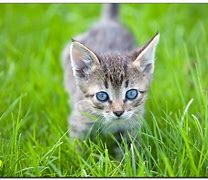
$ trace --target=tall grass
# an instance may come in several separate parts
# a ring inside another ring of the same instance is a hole
[[[198,176],[208,176],[208,85],[207,71],[208,65],[208,49],[207,34],[208,22],[206,18],[208,5],[204,4],[126,4],[121,6],[121,19],[135,35],[139,44],[143,44],[158,30],[161,34],[161,40],[158,48],[154,80],[151,89],[146,107],[146,117],[139,137],[140,149],[134,144],[128,149],[126,143],[121,155],[121,159],[117,160],[109,155],[109,151],[103,143],[83,143],[83,148],[87,149],[87,154],[80,154],[68,137],[67,118],[69,112],[67,95],[63,87],[63,74],[60,62],[60,53],[69,38],[86,30],[98,19],[101,8],[100,4],[1,4],[0,27],[0,164],[0,176],[26,176],[30,177],[37,176],[82,176],[86,177],[91,176],[119,176],[126,177],[137,176],[141,177],[152,176],[160,177],[169,176]]]

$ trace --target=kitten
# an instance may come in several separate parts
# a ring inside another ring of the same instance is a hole
[[[70,95],[70,99],[72,111],[70,118],[69,116],[70,132],[71,138],[85,139],[94,132],[98,132],[103,135],[120,133],[124,134],[128,132],[133,135],[138,132],[141,126],[141,120],[144,114],[144,107],[150,83],[153,75],[154,65],[155,50],[159,40],[159,35],[158,33],[145,45],[141,48],[136,48],[134,38],[122,24],[118,21],[118,4],[105,4],[101,20],[86,33],[78,36],[67,45],[63,53],[63,63],[65,75],[65,85],[66,89]]]

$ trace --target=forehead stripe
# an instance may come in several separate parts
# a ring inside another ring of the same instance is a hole
[[[106,79],[104,82],[104,84],[106,89],[108,89],[108,83]]]
[[[127,64],[125,62],[123,66],[125,74],[127,73]]]
[[[125,88],[127,88],[129,84],[129,80],[128,79],[125,83]]]

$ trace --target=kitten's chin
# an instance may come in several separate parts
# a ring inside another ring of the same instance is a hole
[[[138,126],[139,128],[139,124],[136,120],[135,122],[134,115],[134,113],[132,112],[133,113],[124,114],[120,117],[116,117],[113,115],[104,115],[105,120],[104,124],[105,128],[104,128],[106,133],[113,133],[119,130],[131,129],[136,127]]]

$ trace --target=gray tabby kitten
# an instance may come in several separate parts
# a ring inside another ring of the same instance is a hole
[[[69,119],[70,129],[70,135],[72,139],[76,138],[81,139],[87,138],[93,132],[98,132],[103,135],[120,133],[124,136],[128,131],[132,135],[138,132],[141,126],[141,118],[144,114],[144,107],[149,86],[153,75],[154,65],[155,50],[159,40],[159,34],[157,34],[145,45],[141,48],[136,48],[133,36],[127,30],[118,20],[118,4],[105,4],[103,10],[103,14],[101,20],[86,33],[78,36],[65,47],[63,54],[63,63],[65,75],[65,86],[71,98],[70,100],[72,109],[72,113]]]

